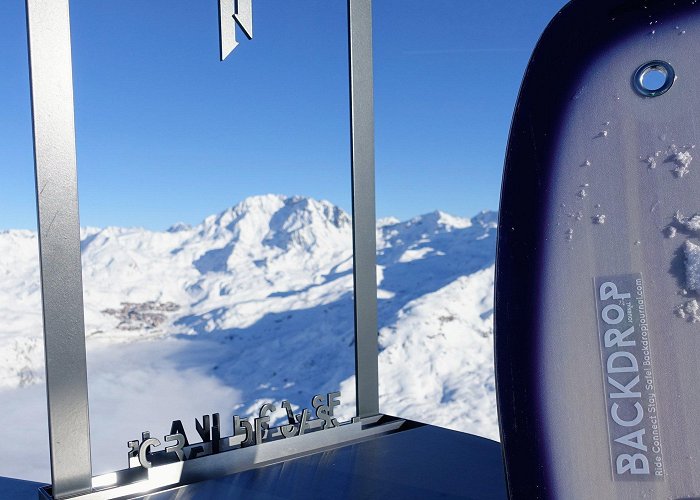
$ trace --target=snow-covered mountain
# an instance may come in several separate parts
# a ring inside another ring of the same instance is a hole
[[[328,202],[300,197],[254,196],[194,227],[178,224],[161,233],[133,228],[85,228],[82,234],[83,269],[94,463],[97,472],[125,467],[126,442],[144,430],[166,434],[171,420],[182,418],[187,427],[194,417],[207,413],[250,414],[264,402],[288,399],[297,407],[308,407],[313,394],[341,389],[341,417],[349,418],[354,409],[354,378],[351,217]],[[404,222],[384,218],[377,225],[381,411],[497,439],[492,342],[492,300],[496,213],[486,211],[469,220],[436,211]],[[0,457],[0,475],[48,479],[44,399],[41,312],[36,233],[11,229],[0,234],[0,441],[13,448],[2,456],[14,456],[12,463]],[[17,442],[12,430],[27,412],[33,414],[29,441]]]

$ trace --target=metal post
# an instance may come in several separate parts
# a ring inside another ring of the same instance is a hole
[[[357,414],[360,418],[379,414],[378,377],[378,336],[376,268],[376,217],[375,208],[374,147],[373,66],[372,41],[372,0],[348,0],[350,67],[352,183],[355,315],[356,381]]]
[[[84,328],[76,163],[69,0],[26,0],[32,104],[43,312],[51,465],[54,498],[61,498],[90,491],[92,478],[90,449],[86,355]]]

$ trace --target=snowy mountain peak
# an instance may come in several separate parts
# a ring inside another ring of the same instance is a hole
[[[488,210],[484,210],[471,219],[472,225],[478,225],[485,228],[493,229],[497,228],[498,224],[498,212]]]
[[[167,229],[167,232],[171,233],[175,233],[183,231],[187,231],[192,229],[192,226],[183,222],[179,222],[174,224]]]
[[[441,211],[436,211],[418,216],[404,222],[401,222],[394,218],[389,218],[381,219],[378,224],[378,228],[388,231],[393,231],[397,230],[415,232],[419,232],[425,235],[436,234],[461,229],[465,229],[472,226],[472,220],[451,215]]]
[[[283,207],[275,213],[270,221],[269,230],[264,241],[265,244],[287,250],[294,246],[307,250],[311,250],[319,244],[336,243],[338,238],[350,238],[351,219],[343,210],[325,201],[318,201],[308,198],[294,197],[286,199]]]
[[[274,213],[284,206],[287,197],[269,194],[246,198],[236,205],[216,215],[209,216],[197,227],[202,235],[219,237],[225,233],[228,237],[232,234],[238,237],[241,232],[245,232],[246,226],[255,229],[263,230],[267,226]]]
[[[438,210],[422,216],[421,217],[424,223],[430,224],[436,228],[450,231],[454,229],[464,229],[472,226],[472,221],[469,219],[453,216],[447,213]]]
[[[395,225],[401,222],[400,219],[396,218],[397,217],[389,216],[391,217],[386,217],[378,219],[377,222],[377,228],[380,229],[384,227],[389,226]]]
[[[224,239],[246,247],[270,246],[288,250],[295,245],[306,251],[312,249],[320,240],[329,238],[333,240],[350,229],[350,217],[341,209],[326,201],[321,201],[299,196],[268,195],[248,197],[235,206],[217,215],[209,217],[197,228],[200,236],[216,239]]]

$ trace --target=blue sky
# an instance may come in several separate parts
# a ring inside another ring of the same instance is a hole
[[[178,221],[194,223],[251,195],[264,193],[301,194],[330,200],[349,210],[350,198],[346,10],[345,0],[254,0],[254,41],[244,40],[226,62],[218,62],[217,1],[179,0],[71,0],[71,5],[81,223],[94,226],[121,225],[162,229]],[[482,209],[497,209],[504,151],[514,103],[529,54],[548,21],[565,2],[561,0],[516,1],[512,0],[374,0],[374,30],[378,216],[408,217],[438,209],[467,217]],[[0,7],[0,228],[35,228],[35,201],[24,0],[4,0]]]

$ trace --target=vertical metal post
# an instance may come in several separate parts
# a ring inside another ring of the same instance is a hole
[[[84,327],[76,162],[69,0],[26,0],[32,104],[41,274],[49,429],[53,494],[56,499],[91,491],[92,478],[90,449],[86,355]]]
[[[357,416],[364,417],[379,414],[378,377],[378,337],[376,263],[376,233],[374,139],[373,66],[372,41],[372,0],[348,0],[350,70],[352,182],[354,286],[356,366],[356,386]]]

